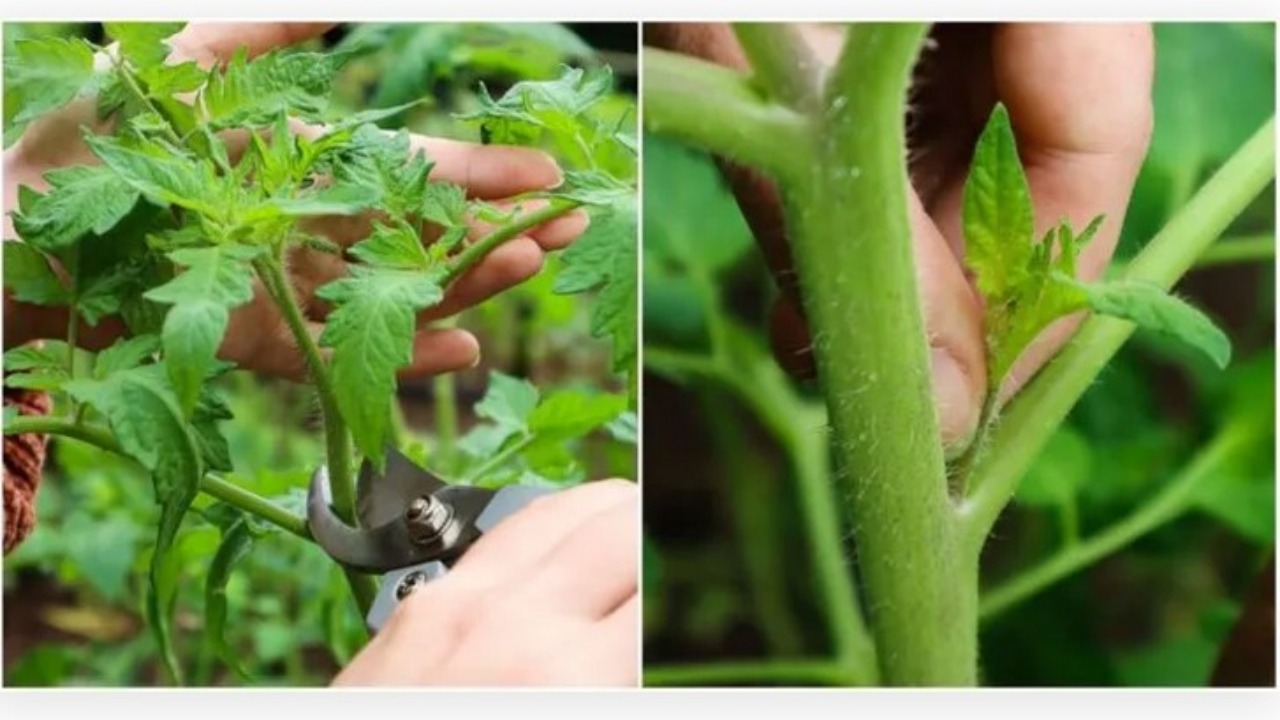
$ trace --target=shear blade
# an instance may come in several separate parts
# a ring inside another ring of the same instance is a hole
[[[430,495],[445,487],[446,483],[430,472],[418,466],[395,448],[388,448],[385,470],[380,474],[374,465],[367,460],[363,463],[357,480],[356,513],[361,527],[378,527],[398,518],[414,498]]]

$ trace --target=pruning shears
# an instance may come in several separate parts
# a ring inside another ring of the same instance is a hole
[[[365,620],[371,631],[377,632],[388,619],[398,603],[423,584],[443,577],[480,537],[533,500],[553,490],[542,486],[514,485],[493,489],[448,483],[414,463],[395,449],[389,449],[384,470],[380,472],[367,459],[361,467],[357,482],[355,527],[343,521],[332,508],[332,496],[327,469],[322,465],[313,476],[308,492],[307,515],[311,536],[335,561],[355,571],[383,574],[380,588]]]

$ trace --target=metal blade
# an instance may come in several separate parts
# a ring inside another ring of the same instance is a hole
[[[379,474],[373,464],[366,460],[363,464],[357,480],[356,511],[358,521],[362,527],[370,528],[379,526],[392,521],[402,514],[410,501],[415,498],[431,494],[445,487],[446,483],[433,474],[417,465],[392,446],[387,451],[385,471]]]

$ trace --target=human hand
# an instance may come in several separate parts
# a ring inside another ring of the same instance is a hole
[[[446,318],[532,277],[540,269],[545,252],[564,248],[585,231],[587,220],[583,211],[573,211],[504,244],[452,284],[441,303],[421,314],[411,364],[402,370],[403,376],[425,376],[465,368],[478,362],[479,346],[474,336],[461,329],[429,329],[427,324]],[[461,185],[471,196],[509,207],[502,199],[555,186],[563,179],[559,168],[547,154],[528,148],[489,146],[412,135],[411,151],[423,150],[436,164],[429,179]],[[6,207],[15,207],[19,185],[46,190],[42,175],[50,169],[75,164],[97,163],[81,136],[83,126],[106,130],[96,118],[93,99],[82,99],[34,122],[4,157]],[[255,283],[254,300],[233,311],[219,356],[250,370],[294,378],[305,375],[305,364],[278,309],[261,286]],[[193,60],[205,67],[227,59],[243,46],[251,56],[317,37],[331,28],[333,23],[191,23],[171,39],[172,62]],[[316,250],[298,248],[289,259],[290,280],[313,334],[318,335],[329,306],[315,298],[315,289],[346,274],[344,260]],[[33,339],[66,337],[67,309],[24,306],[6,313],[6,343],[11,345]],[[323,218],[308,228],[345,248],[365,237],[371,229],[370,218]],[[82,328],[81,343],[90,348],[106,347],[125,331],[119,319],[106,319],[95,328]],[[245,144],[244,136],[224,135],[230,156],[237,157]],[[472,240],[491,229],[478,221],[472,223]],[[315,134],[322,129],[295,123],[295,132]],[[5,238],[15,237],[9,216],[5,216]],[[530,200],[521,204],[530,211],[541,205]]]
[[[1099,213],[1107,216],[1101,230],[1079,259],[1079,276],[1087,281],[1101,276],[1114,251],[1130,196],[1149,143],[1152,122],[1153,38],[1148,25],[1079,25],[1055,24],[946,24],[935,26],[917,69],[906,117],[912,190],[908,195],[916,266],[931,353],[933,385],[944,444],[963,447],[975,429],[988,386],[981,299],[963,262],[962,194],[972,148],[996,100],[1005,103],[1010,113],[1035,208],[1038,236],[1064,218],[1080,229]],[[777,195],[770,181],[752,170],[721,163],[782,291],[771,320],[772,344],[780,363],[799,376],[812,376],[815,367]],[[749,67],[729,27],[723,25],[665,25],[648,27],[646,42],[740,69]],[[1078,315],[1051,325],[1023,355],[999,390],[1002,402],[1012,396],[1064,345],[1080,322]],[[820,61],[831,64],[840,52],[842,32],[831,26],[805,26],[803,35]]]
[[[634,686],[638,684],[639,607],[637,597],[638,584],[639,492],[632,482],[606,479],[539,498],[481,538],[445,577],[420,587],[401,602],[387,624],[334,680],[338,686],[584,686],[593,685]]]

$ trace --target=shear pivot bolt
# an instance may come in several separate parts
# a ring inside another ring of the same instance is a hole
[[[449,506],[432,496],[425,496],[414,499],[410,504],[406,514],[406,518],[411,538],[415,543],[424,544],[434,541],[442,535],[452,517],[452,512]]]

